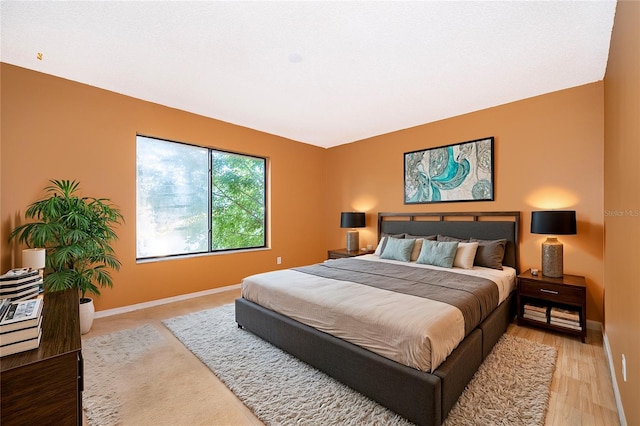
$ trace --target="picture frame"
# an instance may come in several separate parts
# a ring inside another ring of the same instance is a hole
[[[494,201],[494,136],[474,140],[404,153],[404,204],[420,204],[450,202],[485,201]]]

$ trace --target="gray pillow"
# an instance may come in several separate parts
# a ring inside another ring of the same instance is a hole
[[[500,270],[504,269],[502,263],[504,258],[507,241],[506,239],[492,240],[482,240],[471,238],[470,241],[473,242],[477,241],[479,244],[474,261],[474,265],[487,267]]]
[[[458,242],[449,242],[424,240],[420,255],[417,260],[417,263],[420,263],[448,268],[452,268],[457,250]]]
[[[402,233],[398,234],[394,234],[382,233],[383,236],[386,236],[398,239],[404,239],[406,234]]]
[[[415,239],[399,239],[389,237],[391,238],[387,238],[387,243],[380,257],[383,259],[399,260],[400,261],[409,262],[412,250],[415,243]]]
[[[422,236],[418,236],[409,234],[404,234],[404,238],[409,239],[423,239],[427,240],[436,241],[437,239],[437,235]]]
[[[438,234],[437,237],[437,241],[446,242],[469,242],[469,240],[465,239],[461,239],[444,235]]]

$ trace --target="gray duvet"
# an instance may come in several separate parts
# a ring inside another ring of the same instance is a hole
[[[465,326],[465,336],[469,333],[479,324],[497,307],[499,298],[497,286],[494,282],[486,278],[459,274],[447,271],[428,269],[419,269],[409,266],[367,261],[354,258],[346,258],[320,264],[292,269],[297,271],[322,277],[362,284],[386,290],[433,300],[449,304],[459,309],[463,314]]]
[[[405,365],[427,372],[435,370],[457,346],[509,293],[513,287],[514,271],[499,271],[482,268],[471,270],[449,270],[410,263],[380,260],[377,256],[371,255],[352,259],[332,260],[316,265],[257,274],[243,279],[242,296],[246,299],[305,324]]]

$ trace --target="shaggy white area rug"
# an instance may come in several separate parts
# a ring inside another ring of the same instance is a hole
[[[105,335],[83,340],[82,349],[85,371],[84,378],[83,407],[89,425],[116,425],[121,423],[122,415],[123,398],[125,382],[123,378],[131,374],[132,369],[143,368],[142,359],[157,347],[164,342],[164,338],[152,325],[144,326],[115,332]]]
[[[378,404],[248,332],[237,328],[234,317],[234,305],[229,305],[162,321],[182,343],[204,363],[267,425],[341,425],[345,424],[390,425],[409,425],[409,422]],[[477,372],[448,416],[445,425],[543,425],[549,400],[549,390],[557,355],[555,348],[505,334]]]

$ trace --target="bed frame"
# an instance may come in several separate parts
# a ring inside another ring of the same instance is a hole
[[[432,373],[426,373],[388,359],[360,347],[337,338],[241,298],[235,301],[237,324],[363,394],[418,425],[436,426],[441,424],[482,362],[502,335],[515,314],[513,293],[474,330],[466,337],[446,360]],[[378,213],[378,235],[405,233],[424,236],[441,234],[461,238],[474,238],[490,240],[506,238],[507,242],[504,264],[519,269],[518,243],[520,212],[500,212],[456,213]]]

